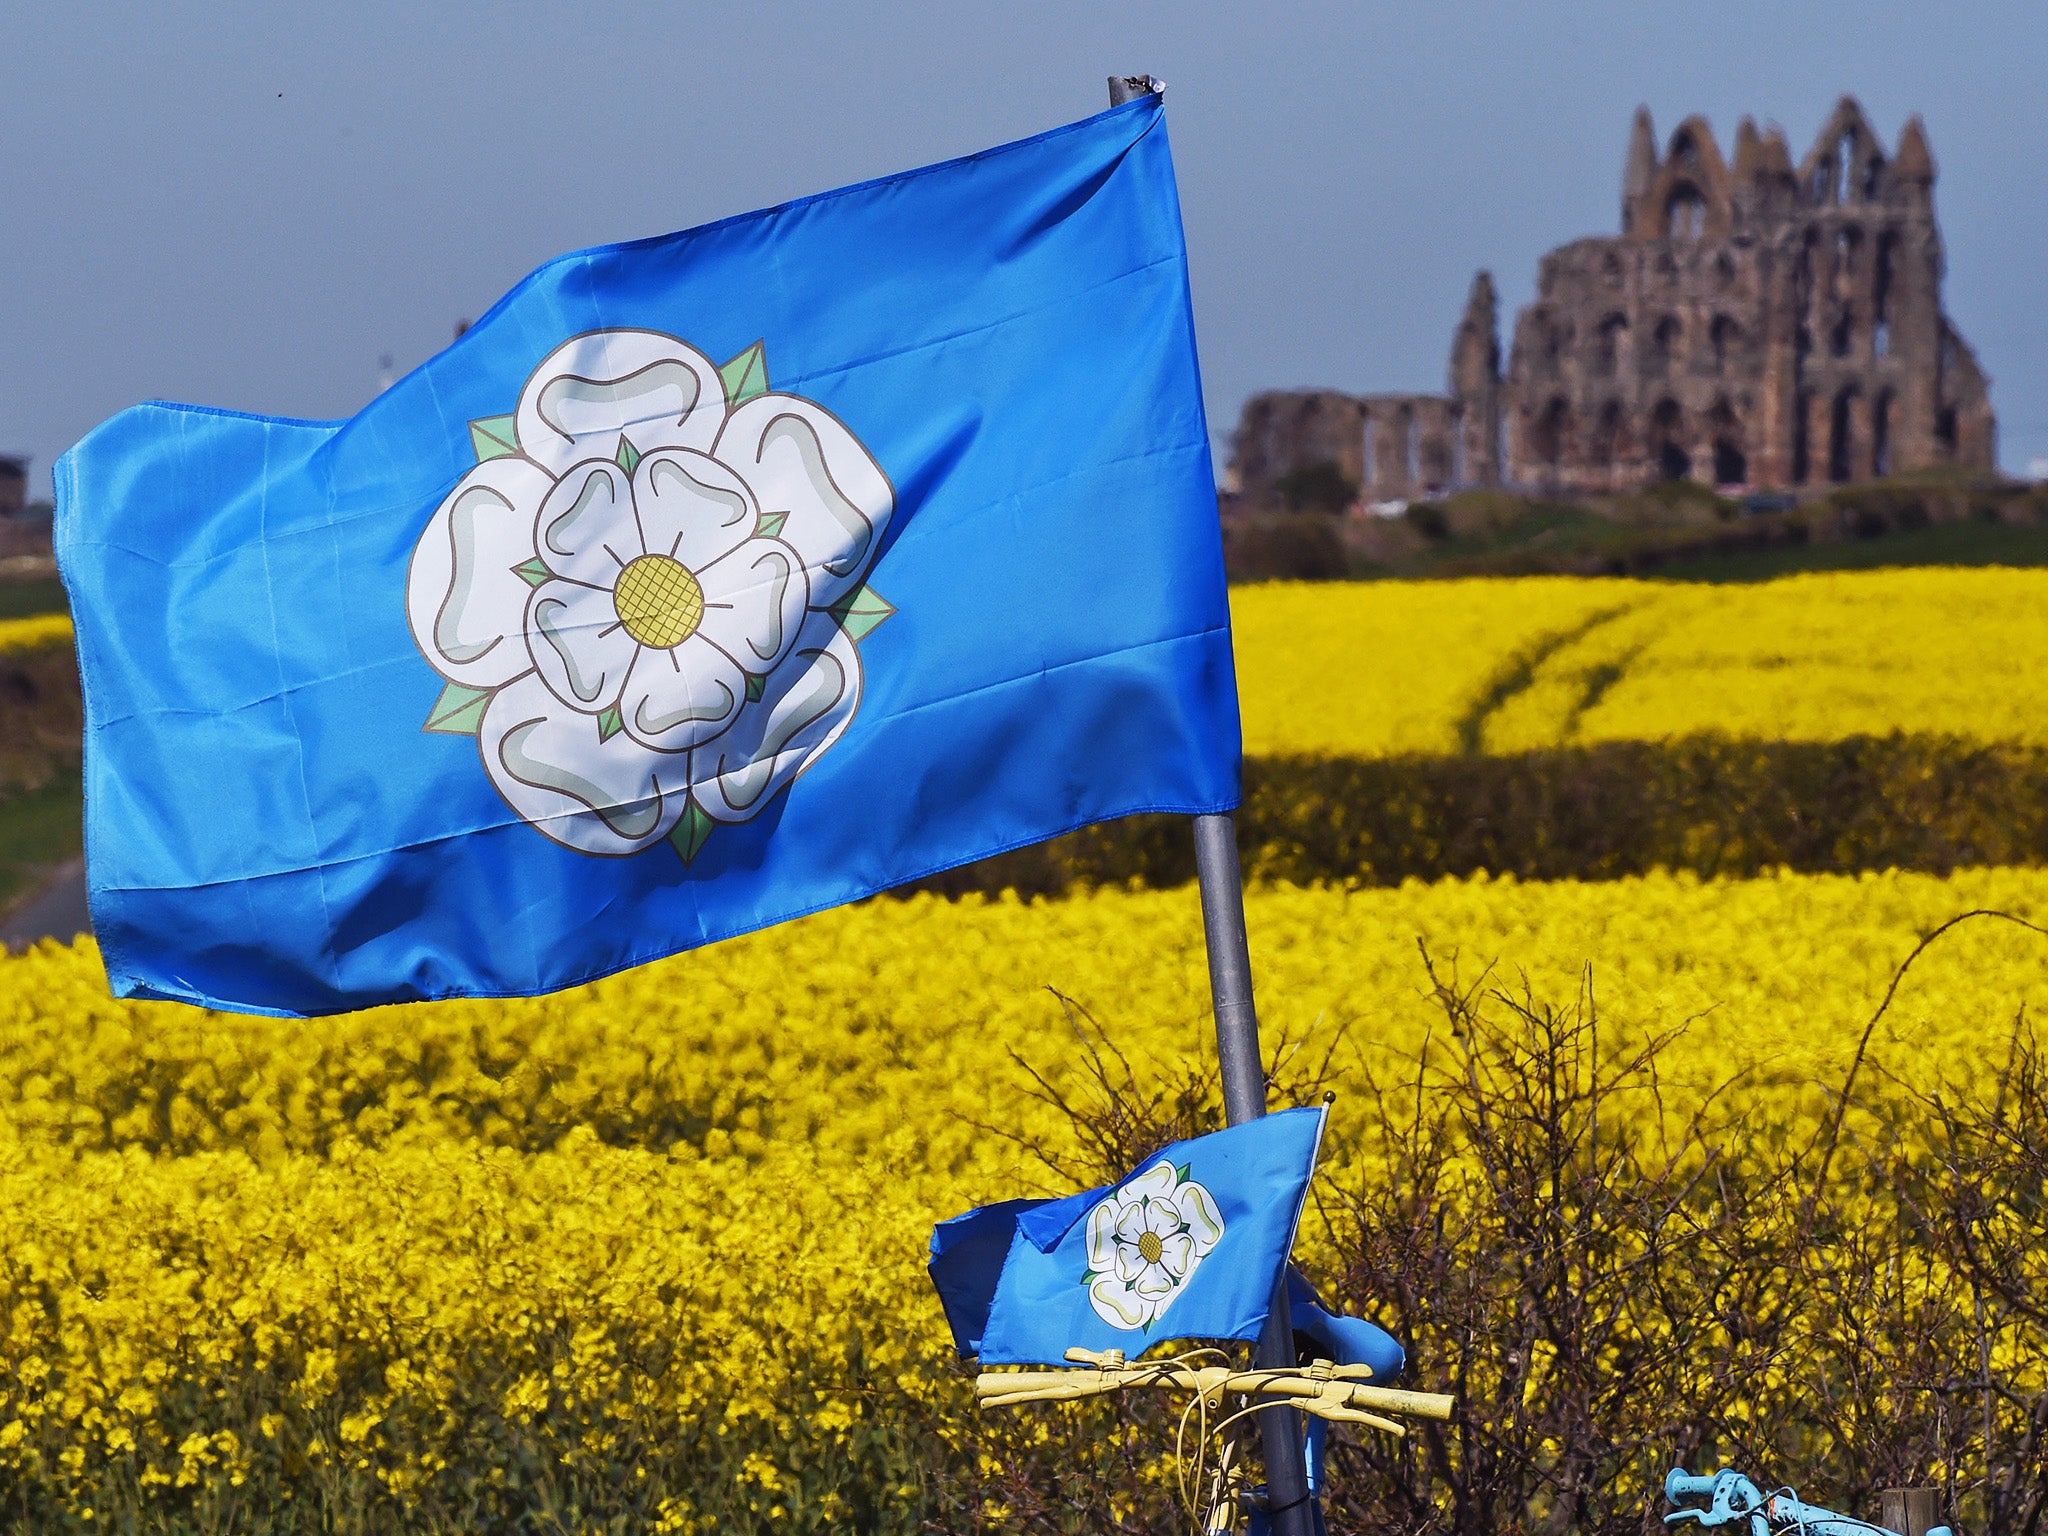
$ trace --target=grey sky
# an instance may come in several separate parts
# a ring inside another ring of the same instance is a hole
[[[381,354],[415,367],[532,266],[569,248],[660,232],[1002,142],[1098,110],[1108,71],[1147,70],[1164,78],[1186,214],[1212,426],[1221,438],[1253,389],[1313,383],[1358,389],[1441,389],[1448,341],[1474,268],[1493,269],[1509,310],[1530,298],[1538,255],[1556,243],[1613,228],[1629,113],[1646,101],[1663,137],[1687,112],[1706,112],[1726,152],[1741,113],[1779,121],[1802,154],[1837,95],[1856,93],[1889,143],[1910,111],[1925,115],[1940,169],[1936,203],[1948,241],[1947,307],[1991,374],[2006,467],[2048,457],[2048,316],[2040,276],[2048,238],[2048,9],[2037,0],[1992,4],[1722,0],[1720,4],[1084,5],[927,6],[298,4],[163,0],[150,5],[36,4],[11,14],[0,97],[0,448],[33,453],[41,486],[54,456],[105,415],[152,395],[291,416],[345,416],[376,390]]]

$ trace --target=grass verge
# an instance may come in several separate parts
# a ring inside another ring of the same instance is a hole
[[[79,855],[82,845],[82,785],[76,773],[59,774],[36,789],[0,795],[0,914],[30,895],[51,871]]]

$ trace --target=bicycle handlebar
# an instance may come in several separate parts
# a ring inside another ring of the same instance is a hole
[[[1690,1475],[1681,1468],[1674,1468],[1667,1474],[1664,1487],[1667,1501],[1675,1503],[1684,1497],[1697,1495],[1704,1496],[1713,1494],[1718,1474]]]

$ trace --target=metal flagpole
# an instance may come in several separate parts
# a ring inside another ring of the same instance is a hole
[[[1228,812],[1193,817],[1198,876],[1227,1120],[1233,1126],[1265,1114],[1264,1072],[1258,1037],[1234,818]],[[1318,1527],[1307,1477],[1303,1424],[1299,1411],[1285,1405],[1259,1411],[1269,1502],[1274,1536],[1313,1536]],[[1262,1369],[1294,1367],[1297,1361],[1284,1269],[1255,1352],[1255,1364]]]
[[[1254,1001],[1234,819],[1228,812],[1193,817],[1198,876],[1227,1121],[1233,1127],[1265,1114],[1264,1076]],[[1275,1406],[1259,1411],[1272,1528],[1276,1536],[1314,1536],[1317,1524],[1308,1482],[1301,1414],[1291,1407]],[[1261,1369],[1292,1368],[1297,1362],[1284,1270],[1254,1355]],[[1108,77],[1110,104],[1116,106],[1165,88],[1148,75]]]

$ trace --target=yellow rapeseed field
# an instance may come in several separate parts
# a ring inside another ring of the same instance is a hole
[[[930,1223],[978,1202],[1064,1186],[1027,1148],[1072,1155],[1073,1127],[1032,1092],[1027,1063],[1063,1092],[1085,1092],[1084,1057],[1056,991],[1096,1020],[1146,1078],[1166,1080],[1211,1045],[1195,893],[1103,891],[1050,903],[920,899],[848,907],[546,999],[449,1003],[290,1022],[112,1001],[90,943],[0,959],[0,1511],[54,1511],[74,1531],[135,1523],[156,1498],[180,1499],[191,1529],[228,1529],[297,1501],[320,1529],[428,1527],[588,1529],[592,1502],[651,1530],[882,1528],[940,1454],[973,1464],[997,1435],[1045,1435],[1045,1416],[994,1427],[974,1415],[921,1268]],[[2048,742],[2048,572],[1923,570],[1798,577],[1745,588],[1568,579],[1246,588],[1233,593],[1248,752],[1383,756],[1726,733],[1773,740],[1912,730],[1986,740]],[[1893,970],[1926,932],[1961,910],[1990,906],[2048,923],[2048,871],[1990,870],[1953,875],[1779,876],[1724,883],[1671,874],[1599,884],[1471,880],[1373,890],[1257,888],[1249,912],[1266,1043],[1296,1065],[1328,1060],[1339,1095],[1327,1180],[1385,1177],[1343,1133],[1346,1099],[1443,1030],[1417,945],[1447,974],[1569,1002],[1589,983],[1611,1049],[1683,1026],[1642,1115],[1676,1117],[1735,1072],[1750,1125],[1811,1132]],[[1990,922],[1956,931],[1918,964],[1876,1035],[1862,1106],[1909,1083],[1979,1087],[2020,1010],[2048,1006],[2048,943]],[[64,641],[65,619],[0,622],[0,652]],[[1312,1220],[1302,1239],[1312,1265],[1330,1239]]]
[[[1232,589],[1231,608],[1246,752],[1254,755],[1312,753],[1372,756],[1457,751],[1460,721],[1475,708],[1495,674],[1515,655],[1639,600],[1653,588],[1637,582],[1540,577],[1429,582],[1273,583]]]
[[[648,1522],[675,1531],[771,1520],[861,1523],[854,1500],[914,1476],[917,1434],[967,1446],[979,1432],[920,1268],[929,1223],[980,1200],[1058,1187],[1000,1128],[1062,1152],[1074,1142],[1008,1052],[1074,1089],[1081,1054],[1050,987],[1075,999],[1150,1073],[1207,1048],[1206,985],[1193,892],[1104,893],[1052,903],[915,900],[846,908],[550,998],[385,1009],[315,1022],[268,1020],[109,1000],[90,943],[0,960],[0,1479],[61,1490],[71,1513],[165,1485],[224,1509],[249,1484],[308,1499],[367,1477],[402,1509],[481,1489],[543,1505],[562,1486],[648,1479]],[[1446,970],[1569,999],[1589,963],[1608,1037],[1623,1041],[1691,1020],[1665,1074],[1665,1112],[1683,1114],[1690,1091],[1748,1065],[1757,1123],[1813,1120],[1888,977],[1920,935],[1956,911],[1985,905],[2048,917],[2048,872],[1988,870],[1953,876],[1781,877],[1723,884],[1663,876],[1604,884],[1459,882],[1376,891],[1255,890],[1249,913],[1268,1043],[1331,1050],[1339,1088],[1440,1028],[1415,944],[1422,939]],[[2048,1003],[2041,941],[2000,924],[1958,931],[1914,970],[1876,1042],[1885,1072],[1974,1083],[2020,1007]]]
[[[69,644],[73,634],[70,618],[62,614],[41,614],[0,620],[0,653],[62,643]]]
[[[1714,586],[1615,579],[1537,578],[1408,583],[1272,584],[1238,589],[1231,595],[1248,753],[1301,753],[1372,756],[1479,749],[1505,751],[1614,739],[1657,740],[1707,731],[1760,739],[1821,741],[1897,731],[1949,734],[1979,740],[2048,742],[2048,570],[1919,568],[1798,575],[1760,584]]]

